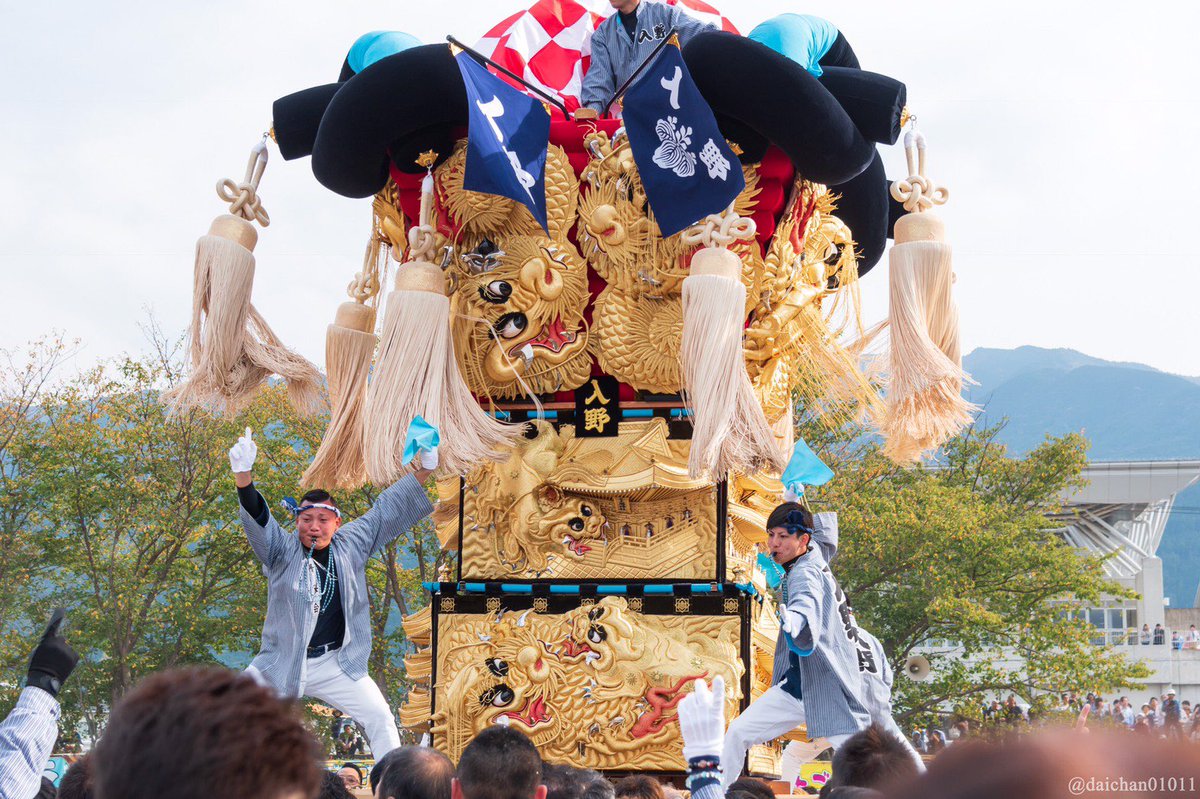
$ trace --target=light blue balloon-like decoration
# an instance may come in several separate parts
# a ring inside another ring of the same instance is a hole
[[[351,47],[347,57],[347,61],[351,69],[357,74],[367,67],[386,57],[423,44],[420,40],[409,34],[397,31],[372,31],[359,37]]]
[[[820,17],[790,13],[785,13],[765,21],[751,31],[748,38],[759,42],[794,61],[815,77],[819,77],[824,73],[818,61],[828,53],[840,32],[832,23]]]

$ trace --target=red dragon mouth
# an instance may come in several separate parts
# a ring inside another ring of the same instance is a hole
[[[577,642],[574,638],[567,636],[562,641],[558,655],[564,658],[577,658],[585,656],[589,653],[598,654],[585,642]]]
[[[512,349],[509,354],[515,358],[518,354],[520,349],[527,345],[546,349],[554,353],[559,353],[567,345],[575,342],[578,334],[565,331],[565,327],[560,314],[550,324],[545,327],[542,334]]]
[[[502,713],[501,717],[519,721],[528,728],[532,729],[538,724],[551,721],[552,717],[547,713],[544,700],[540,695],[517,711]]]
[[[563,543],[566,547],[568,551],[580,557],[584,556],[594,548],[578,541],[573,537],[568,535],[564,537]]]

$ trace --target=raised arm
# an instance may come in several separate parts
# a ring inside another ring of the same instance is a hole
[[[256,556],[264,566],[271,567],[282,551],[287,536],[271,514],[261,493],[254,487],[252,470],[257,454],[257,446],[253,440],[251,428],[247,427],[244,434],[229,451],[229,458],[238,491],[241,521],[247,538]]]
[[[55,612],[42,638],[32,654],[27,677],[27,683],[11,713],[0,724],[0,799],[27,799],[37,794],[42,774],[58,735],[59,705],[56,696],[78,662],[78,656],[58,631],[65,614],[60,610]]]
[[[364,561],[374,553],[431,513],[433,508],[423,485],[439,462],[436,448],[419,451],[415,472],[399,480],[381,494],[368,512],[358,519],[342,526],[336,534]]]

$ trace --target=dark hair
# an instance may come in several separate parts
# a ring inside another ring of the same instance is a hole
[[[833,775],[831,782],[838,785],[883,789],[892,784],[919,774],[917,765],[909,749],[900,739],[877,724],[872,724],[845,741],[834,753],[831,768]]]
[[[352,762],[345,762],[340,765],[338,769],[339,770],[346,768],[354,769],[359,775],[360,783],[365,777],[363,769],[359,764]]]
[[[57,792],[53,782],[47,778],[42,776],[38,793],[31,799],[55,799]]]
[[[874,789],[845,785],[831,785],[827,783],[820,792],[821,799],[881,799],[885,795]]]
[[[644,775],[633,775],[624,778],[615,784],[614,789],[617,799],[624,797],[632,797],[632,799],[665,799],[661,784],[654,778]]]
[[[58,799],[92,799],[92,786],[91,757],[90,753],[86,753],[72,763],[60,781],[58,788]]]
[[[608,799],[612,798],[611,784],[597,772],[593,770],[577,768],[569,765],[543,763],[542,772],[542,782],[547,788],[547,799],[582,799],[589,788],[598,782],[607,787],[606,794]]]
[[[322,777],[322,782],[319,793],[317,795],[317,799],[353,799],[353,796],[345,786],[339,775],[333,772],[328,771],[324,771]]]
[[[768,518],[765,529],[769,530],[779,527],[786,528],[790,534],[797,535],[804,533],[811,534],[814,529],[814,522],[811,512],[798,503],[792,502],[785,502],[774,509]]]
[[[542,760],[530,739],[518,730],[502,726],[493,726],[481,732],[465,747],[458,764],[457,777],[465,799],[530,799],[541,783]]]
[[[300,500],[301,504],[305,502],[316,504],[327,504],[335,507],[339,507],[330,494],[324,490],[318,489],[313,489],[304,494]]]
[[[729,787],[728,791],[732,792],[736,791],[741,793],[748,794],[756,799],[774,799],[775,794],[767,783],[760,779],[749,777],[741,777],[733,782]]]
[[[587,783],[579,799],[615,799],[615,792],[612,783],[607,779],[602,776],[598,776]]]
[[[286,792],[297,792],[312,797],[320,787],[319,745],[302,724],[294,703],[286,703],[245,675],[218,668],[188,668],[157,673],[144,680],[114,706],[104,733],[94,749],[93,773],[96,796],[102,799],[156,799],[167,795],[175,799],[272,799]]]
[[[372,787],[379,799],[386,799],[390,796],[396,799],[451,799],[451,782],[454,776],[454,766],[445,755],[429,747],[405,746],[389,751],[375,768],[383,767],[377,780],[372,770]]]

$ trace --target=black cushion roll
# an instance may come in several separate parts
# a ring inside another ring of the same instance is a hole
[[[845,183],[868,167],[874,155],[874,147],[863,136],[834,96],[800,65],[756,41],[726,32],[706,32],[693,37],[682,50],[685,62],[699,89],[718,117],[728,117],[743,123],[783,150],[803,176],[814,181],[829,184]]]
[[[414,47],[379,60],[345,82],[330,103],[320,123],[312,153],[313,172],[319,182],[336,193],[353,198],[369,197],[385,186],[389,173],[388,148],[396,141],[401,150],[407,138],[421,131],[445,130],[445,137],[434,140],[427,135],[418,136],[421,146],[436,149],[442,157],[447,156],[454,143],[448,132],[467,123],[467,98],[460,71],[446,43]]]
[[[831,192],[841,196],[836,202],[835,215],[850,227],[859,254],[858,265],[860,277],[866,274],[880,259],[885,250],[891,230],[891,221],[889,215],[889,185],[880,155],[876,152],[870,165],[860,174],[846,183],[830,186]]]
[[[313,87],[279,98],[273,104],[272,111],[275,140],[284,159],[290,160],[310,155],[323,114],[341,84],[333,83]]]
[[[823,74],[818,80],[835,97],[862,134],[867,140],[884,144],[895,144],[901,132],[901,116],[906,104],[906,86],[902,82],[881,74],[856,69],[829,66],[823,68]]]

